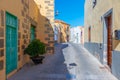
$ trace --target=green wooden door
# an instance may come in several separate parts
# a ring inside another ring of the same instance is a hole
[[[17,68],[17,18],[14,16],[8,13],[6,13],[6,74],[8,74]]]
[[[35,39],[35,27],[33,26],[31,26],[31,40],[30,38],[31,41]]]

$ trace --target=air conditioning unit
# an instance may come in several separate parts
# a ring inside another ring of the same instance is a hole
[[[116,40],[120,40],[120,30],[115,30],[115,38]]]

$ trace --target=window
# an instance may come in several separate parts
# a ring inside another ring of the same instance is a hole
[[[33,26],[31,26],[31,29],[30,40],[31,41],[35,39],[35,27]]]
[[[90,43],[91,39],[91,27],[89,27],[88,30],[88,40]]]

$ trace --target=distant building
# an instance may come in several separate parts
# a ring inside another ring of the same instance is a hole
[[[62,43],[69,42],[69,38],[70,34],[69,36],[70,32],[70,25],[67,23],[61,20],[55,20],[55,29],[53,30],[56,30],[54,35],[56,39],[55,39],[57,43]],[[57,33],[57,34],[56,35],[56,33]]]
[[[78,27],[74,27],[70,28],[70,42],[77,43],[84,44],[84,27],[80,26],[76,26]]]

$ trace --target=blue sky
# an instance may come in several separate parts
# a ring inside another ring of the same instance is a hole
[[[55,11],[59,10],[57,11],[59,11],[59,15],[55,17],[57,18],[55,19],[59,19],[64,21],[68,23],[73,27],[78,26],[83,26],[84,24],[84,0],[55,0]]]

